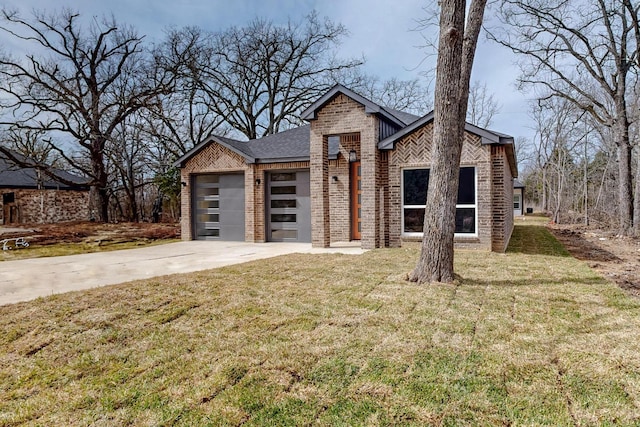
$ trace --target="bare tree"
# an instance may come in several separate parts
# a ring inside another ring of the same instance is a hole
[[[364,73],[362,69],[358,68],[351,68],[332,73],[331,80],[333,82],[342,84],[374,102],[383,106],[421,116],[430,111],[433,107],[432,96],[430,88],[417,78],[406,80],[401,80],[396,78],[392,78],[384,80],[374,75]]]
[[[471,86],[469,92],[469,103],[467,113],[467,121],[481,128],[488,128],[491,124],[494,116],[500,111],[501,107],[492,94],[488,93],[486,85],[476,81]]]
[[[486,0],[472,0],[465,26],[466,0],[443,0],[441,4],[439,41],[435,91],[433,143],[433,158],[431,167],[430,186],[427,196],[424,225],[424,234],[419,261],[408,279],[419,283],[440,282],[450,282],[454,280],[454,241],[456,200],[458,191],[460,161],[469,95],[470,77],[478,38],[481,28],[486,4]]]
[[[207,75],[214,67],[213,36],[198,27],[186,27],[179,29],[167,29],[165,40],[154,49],[157,65],[162,71],[173,75],[175,80],[175,90],[160,99],[160,108],[143,115],[142,130],[148,143],[154,145],[160,145],[169,152],[170,157],[174,160],[213,134],[225,135],[230,127],[225,123],[226,118],[217,107],[222,101],[217,98],[218,91],[216,86]]]
[[[634,209],[631,165],[632,147],[629,137],[630,119],[629,90],[637,85],[637,74],[629,71],[639,63],[640,33],[638,26],[638,4],[634,5],[628,0],[597,0],[591,1],[567,0],[504,0],[500,15],[508,32],[493,32],[491,37],[522,56],[520,82],[523,87],[532,86],[544,87],[550,96],[566,99],[588,113],[600,123],[613,129],[613,139],[617,148],[618,168],[618,197],[619,231],[625,234],[632,232],[633,227]],[[635,224],[636,232],[640,224]]]
[[[116,129],[130,115],[143,109],[156,108],[158,95],[170,92],[170,86],[164,76],[155,76],[150,73],[153,68],[142,47],[142,38],[130,27],[117,25],[114,19],[93,20],[83,28],[78,14],[68,9],[48,15],[42,12],[34,12],[32,19],[24,19],[15,11],[3,9],[1,30],[33,51],[24,57],[15,59],[6,57],[0,59],[0,102],[12,112],[4,115],[1,124],[17,129],[36,130],[59,135],[66,140],[58,144],[50,140],[50,146],[75,169],[88,177],[97,221],[107,221],[109,200],[108,173],[106,166],[106,152]]]
[[[338,60],[335,55],[335,49],[347,34],[347,29],[328,20],[321,21],[313,12],[303,23],[289,23],[283,27],[258,18],[245,27],[235,27],[214,35],[212,45],[211,65],[204,71],[203,78],[207,83],[207,90],[216,102],[213,106],[216,113],[238,132],[250,139],[276,133],[299,123],[298,114],[332,85],[331,74],[340,70],[359,66],[363,62],[359,60]]]

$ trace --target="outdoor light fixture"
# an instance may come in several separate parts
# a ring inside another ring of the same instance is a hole
[[[256,185],[260,185],[261,181],[260,177],[259,179],[258,177],[255,181]]]
[[[357,153],[356,151],[352,149],[349,153],[349,162],[356,162],[358,160],[357,157]]]
[[[334,176],[336,175],[332,176],[332,180],[335,182],[339,181],[338,180],[338,176]]]
[[[185,187],[187,186],[187,183],[184,181],[182,181],[181,184],[184,188]]]

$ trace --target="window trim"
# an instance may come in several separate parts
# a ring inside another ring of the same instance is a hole
[[[422,170],[426,169],[430,170],[431,166],[412,166],[400,168],[400,173],[401,183],[400,187],[401,197],[401,207],[400,211],[401,221],[401,237],[422,237],[424,233],[422,232],[405,232],[405,217],[404,213],[405,209],[426,209],[426,203],[421,205],[405,205],[404,200],[405,196],[404,177],[404,170]],[[473,208],[475,212],[474,219],[475,229],[475,233],[454,233],[454,238],[479,238],[478,213],[478,167],[474,164],[461,164],[459,168],[466,168],[471,167],[474,171],[474,184],[475,204],[456,204],[456,209]]]

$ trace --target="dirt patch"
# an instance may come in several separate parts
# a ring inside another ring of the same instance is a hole
[[[19,237],[27,237],[30,244],[47,245],[62,243],[72,243],[85,242],[101,244],[106,243],[140,241],[151,241],[165,239],[180,238],[180,228],[178,224],[172,223],[130,223],[126,222],[118,223],[68,222],[55,224],[21,224],[22,231],[12,231],[2,234],[2,238]]]
[[[581,225],[560,225],[554,224],[547,227],[575,258],[586,261],[590,267],[598,271],[634,296],[640,297],[640,239],[631,237],[617,235],[612,232],[588,227]]]

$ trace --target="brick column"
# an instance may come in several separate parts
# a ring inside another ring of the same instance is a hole
[[[376,119],[370,115],[367,117],[368,125],[364,126],[361,135],[361,159],[362,175],[361,179],[362,183],[362,221],[361,244],[362,248],[369,249],[380,247],[380,202],[378,189],[380,184],[378,175],[379,169],[379,151],[377,148],[377,124]]]
[[[310,147],[310,171],[311,199],[311,211],[312,247],[330,247],[330,216],[329,193],[329,180],[328,144],[327,137],[319,133],[312,124]]]
[[[181,172],[181,181],[188,184],[185,186],[181,186],[181,240],[193,240],[191,221],[192,221],[191,214],[191,185],[192,187],[191,175],[183,169]]]

